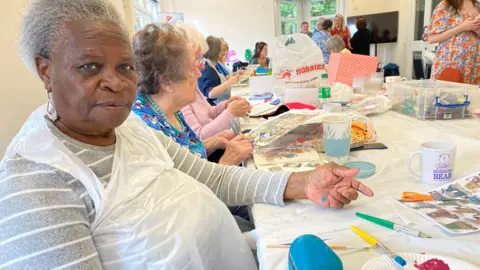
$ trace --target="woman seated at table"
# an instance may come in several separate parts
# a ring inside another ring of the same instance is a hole
[[[263,68],[269,68],[270,66],[270,59],[266,56],[268,56],[268,45],[264,42],[257,42],[255,46],[255,51],[253,56],[249,63],[249,64],[254,65],[258,65]]]
[[[239,167],[214,164],[200,158],[181,147],[163,134],[150,128],[137,116],[130,113],[136,95],[138,82],[128,30],[110,0],[56,0],[54,9],[51,0],[29,0],[24,16],[20,39],[22,54],[28,66],[42,81],[48,95],[48,105],[43,105],[34,112],[10,144],[0,165],[0,194],[1,246],[0,267],[10,269],[143,269],[150,268],[187,269],[257,269],[252,254],[234,220],[224,204],[233,205],[264,203],[283,205],[285,200],[310,199],[321,206],[339,208],[358,198],[357,190],[371,197],[372,191],[353,178],[357,171],[330,164],[319,167],[314,171],[298,173],[259,172]],[[195,68],[191,60],[181,56],[183,66]]]
[[[216,150],[225,147],[225,153],[220,160],[219,164],[232,165],[238,165],[252,153],[253,148],[249,140],[243,134],[236,137],[232,131],[227,130],[203,140],[199,138],[186,122],[180,110],[196,100],[197,79],[201,76],[199,66],[203,61],[195,59],[193,43],[188,43],[184,36],[171,25],[165,24],[158,26],[151,24],[136,33],[133,39],[133,44],[137,70],[139,77],[139,87],[137,96],[132,110],[144,120],[146,124],[152,128],[163,132],[166,136],[170,137],[182,146],[186,147],[193,153],[204,159]],[[189,64],[182,66],[185,60],[189,60]]]
[[[181,110],[186,122],[200,139],[206,139],[216,135],[222,131],[232,129],[235,121],[233,117],[242,117],[247,115],[251,109],[249,102],[241,97],[232,96],[228,101],[224,101],[215,106],[211,106],[198,88],[195,89],[196,98],[195,101],[185,106]],[[184,23],[179,23],[175,27],[183,32],[188,40],[193,43],[195,54],[199,69],[203,71],[204,65],[202,59],[202,55],[208,50],[208,46],[202,34],[191,26]]]
[[[222,38],[220,38],[222,43],[222,47],[221,52],[219,59],[219,60],[216,65],[217,69],[225,76],[227,80],[231,77],[231,71],[227,68],[226,64],[226,60],[228,55],[229,47],[228,43]]]
[[[333,36],[327,40],[327,49],[329,50],[330,54],[333,53],[347,54],[351,54],[351,52],[346,48],[345,47],[343,40],[338,36]]]
[[[223,101],[227,101],[231,96],[231,87],[239,81],[240,73],[227,79],[216,66],[222,56],[222,41],[220,38],[209,36],[207,38],[208,50],[205,54],[206,63],[205,67],[201,72],[201,76],[198,80],[198,85],[203,94],[211,105],[216,105]]]
[[[180,110],[185,105],[195,101],[196,97],[197,81],[201,74],[199,65],[203,61],[198,61],[195,56],[196,47],[193,42],[189,42],[182,33],[169,24],[163,24],[159,26],[151,24],[136,33],[133,39],[133,45],[137,70],[139,77],[139,87],[137,97],[132,110],[143,119],[149,127],[161,131],[180,145],[187,148],[193,153],[204,159],[218,149],[225,149],[220,158],[212,159],[220,164],[229,165],[238,165],[253,152],[253,147],[248,138],[242,134],[236,137],[233,131],[225,130],[212,137],[202,140],[197,136],[186,122]],[[247,206],[229,207],[242,231],[249,231],[255,229],[250,219]],[[181,66],[185,59],[192,64]]]
[[[313,33],[312,38],[312,39],[317,46],[321,49],[323,56],[325,65],[329,63],[330,55],[330,51],[328,50],[327,43],[328,39],[332,37],[330,33],[333,24],[331,20],[327,19],[322,23],[322,30]]]

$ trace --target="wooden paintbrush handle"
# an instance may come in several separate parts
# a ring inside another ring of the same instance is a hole
[[[368,249],[371,247],[353,247],[341,245],[329,245],[330,248],[334,250],[354,249]],[[290,245],[274,244],[269,244],[268,243],[267,248],[290,248]]]

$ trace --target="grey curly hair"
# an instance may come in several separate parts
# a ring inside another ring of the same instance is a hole
[[[138,77],[138,91],[142,94],[146,95],[159,94],[162,83],[179,82],[187,79],[189,67],[188,47],[192,44],[187,40],[184,32],[179,31],[169,24],[149,24],[135,34],[133,38],[133,47]]]
[[[71,21],[85,20],[98,21],[107,21],[116,23],[122,27],[127,34],[127,31],[122,18],[115,8],[112,3],[106,0],[30,0],[28,5],[24,13],[21,32],[19,38],[21,54],[25,63],[32,72],[36,73],[35,57],[40,56],[48,58],[55,49],[55,46],[64,29],[64,21]]]
[[[342,38],[337,35],[335,35],[327,40],[327,48],[330,52],[339,53],[344,49],[345,49],[345,45],[343,40],[342,39]]]

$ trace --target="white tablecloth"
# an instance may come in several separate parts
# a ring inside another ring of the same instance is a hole
[[[371,161],[377,165],[377,173],[372,177],[362,181],[374,190],[375,197],[369,198],[362,197],[344,209],[340,210],[323,209],[307,201],[297,201],[288,203],[285,207],[257,204],[252,207],[258,237],[257,250],[261,269],[287,269],[287,257],[288,249],[276,249],[266,248],[266,244],[290,242],[300,235],[310,233],[328,239],[330,244],[365,245],[363,241],[349,230],[350,225],[357,225],[369,232],[396,252],[423,252],[453,256],[480,265],[480,233],[461,236],[450,236],[428,220],[410,210],[391,202],[386,196],[399,196],[404,191],[426,191],[435,187],[423,184],[408,172],[407,163],[410,154],[418,150],[422,142],[440,140],[454,143],[458,146],[456,160],[455,173],[457,177],[480,171],[480,119],[426,122],[391,112],[381,115],[372,117],[378,136],[378,141],[387,145],[389,150],[358,151],[351,154],[351,159]],[[434,239],[423,239],[411,237],[367,222],[355,217],[355,212],[361,212],[392,220],[402,224],[402,218],[412,222],[412,227],[434,236]],[[375,251],[339,251],[338,253],[344,264],[345,269],[360,269],[363,264],[375,256],[383,254]]]

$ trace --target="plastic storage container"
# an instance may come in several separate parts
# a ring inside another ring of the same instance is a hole
[[[469,93],[475,93],[472,91],[478,91],[478,86],[448,82],[436,80],[422,80],[418,81],[413,81],[399,82],[388,84],[387,96],[392,100],[392,110],[423,120],[438,120],[461,119],[470,117],[472,114],[470,107]]]

